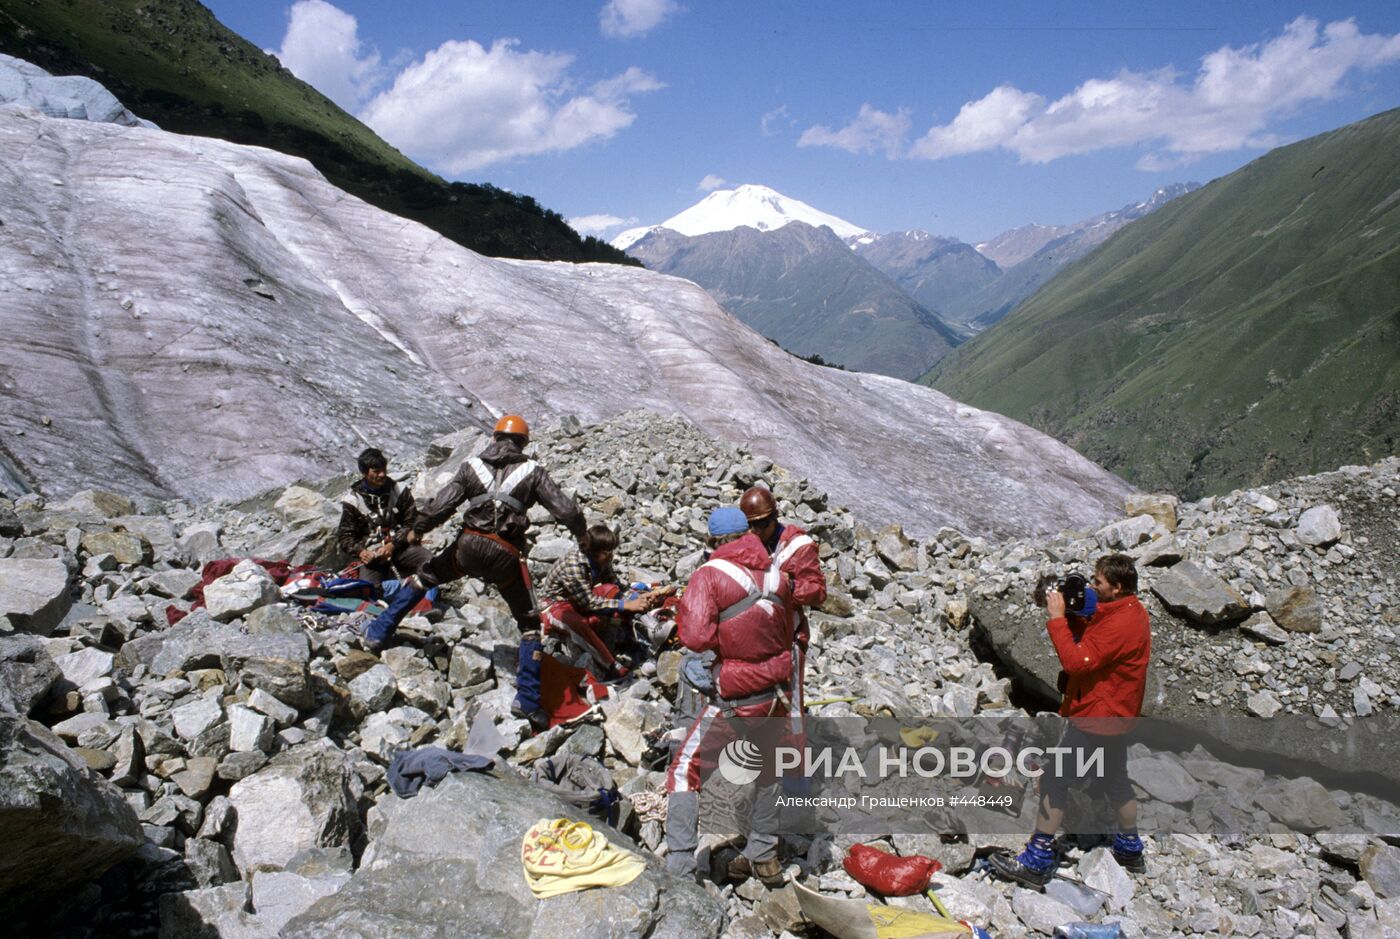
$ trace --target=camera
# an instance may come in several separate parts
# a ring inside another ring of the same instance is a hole
[[[1083,575],[1076,572],[1070,572],[1063,575],[1049,574],[1042,576],[1037,583],[1034,594],[1035,605],[1042,607],[1046,606],[1046,594],[1052,590],[1061,594],[1065,598],[1066,612],[1083,617],[1090,617],[1098,606],[1096,593]]]

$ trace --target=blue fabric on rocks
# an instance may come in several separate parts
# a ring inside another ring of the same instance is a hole
[[[388,771],[388,780],[395,794],[403,798],[411,798],[419,792],[425,783],[430,786],[435,785],[452,772],[485,770],[494,764],[494,760],[479,755],[459,753],[439,747],[426,747],[413,750],[402,750],[395,754]]]

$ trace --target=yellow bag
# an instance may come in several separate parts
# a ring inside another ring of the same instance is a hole
[[[537,897],[545,898],[597,886],[609,887],[625,885],[635,879],[645,868],[645,863],[639,855],[616,846],[585,822],[562,818],[539,820],[526,834],[522,842],[521,856],[526,882]]]

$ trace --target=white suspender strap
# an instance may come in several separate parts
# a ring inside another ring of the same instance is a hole
[[[757,604],[767,604],[764,608],[767,612],[771,612],[779,600],[778,589],[780,572],[772,570],[765,572],[762,590],[749,572],[743,568],[726,560],[720,559],[712,559],[705,564],[721,572],[745,591],[746,596],[736,603],[721,610],[718,618],[721,623],[738,616]]]

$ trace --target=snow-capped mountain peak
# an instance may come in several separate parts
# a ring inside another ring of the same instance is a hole
[[[792,222],[802,222],[816,227],[827,226],[838,236],[844,238],[865,234],[867,230],[761,185],[745,184],[734,189],[713,191],[698,203],[657,225],[628,230],[615,238],[612,243],[623,251],[656,228],[666,228],[688,236],[731,230],[746,226],[762,231],[776,230]]]

